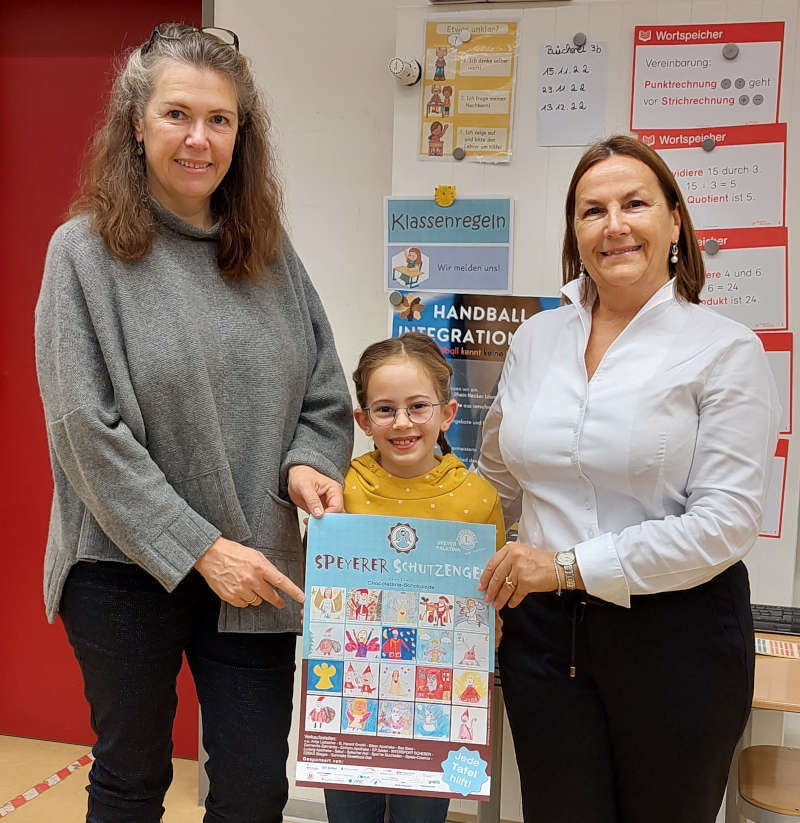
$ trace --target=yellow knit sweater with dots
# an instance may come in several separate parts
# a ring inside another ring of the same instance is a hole
[[[506,542],[502,508],[498,494],[486,480],[467,470],[461,461],[452,454],[443,456],[437,466],[424,475],[412,478],[401,478],[388,474],[378,462],[378,451],[373,451],[353,459],[345,479],[344,496],[344,509],[349,513],[417,517],[443,520],[495,524],[497,532],[496,545],[498,549]]]

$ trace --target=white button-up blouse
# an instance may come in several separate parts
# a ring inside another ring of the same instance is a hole
[[[588,593],[626,607],[632,595],[691,588],[714,577],[747,554],[759,534],[768,463],[775,450],[780,402],[760,340],[749,329],[708,309],[676,299],[673,280],[657,291],[610,346],[590,381],[583,360],[592,322],[591,311],[580,304],[578,279],[561,289],[571,303],[529,318],[514,335],[494,402],[485,419],[478,470],[500,493],[508,524],[520,518],[519,541],[553,551],[575,546],[578,565]]]

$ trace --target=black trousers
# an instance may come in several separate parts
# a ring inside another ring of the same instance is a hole
[[[630,610],[588,597],[585,593],[529,595],[517,609],[503,609],[503,635],[500,654],[503,693],[513,736],[521,780],[524,821],[536,823],[713,823],[722,801],[733,751],[749,716],[753,690],[754,648],[748,577],[743,563],[736,564],[705,584],[689,590],[633,597]],[[570,663],[575,663],[576,677],[570,677]]]
[[[85,692],[97,741],[93,749],[95,760],[89,775],[87,823],[158,823],[163,813],[163,799],[172,779],[172,726],[177,704],[175,681],[185,653],[193,676],[202,712],[204,745],[209,756],[206,769],[211,787],[206,802],[205,823],[280,823],[288,794],[286,765],[292,708],[295,638],[293,634],[238,634],[217,632],[219,601],[198,572],[192,571],[171,594],[139,566],[112,562],[78,563],[69,573],[59,611],[83,674]]]

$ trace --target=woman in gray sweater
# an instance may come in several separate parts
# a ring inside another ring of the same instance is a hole
[[[159,821],[171,775],[171,729],[176,706],[175,679],[185,652],[201,703],[210,782],[206,821],[279,822],[288,791],[285,771],[293,679],[295,634],[300,628],[303,567],[296,505],[315,515],[342,509],[341,480],[353,446],[350,399],[322,304],[281,226],[282,201],[268,138],[269,120],[235,33],[171,24],[157,27],[149,41],[132,51],[114,83],[106,118],[95,139],[87,185],[70,218],[51,238],[36,316],[36,356],[55,480],[43,586],[49,620],[60,614],[81,668],[97,740],[90,779],[88,822]]]

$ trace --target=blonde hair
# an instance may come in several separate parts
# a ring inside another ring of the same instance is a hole
[[[275,161],[269,139],[270,120],[247,58],[211,34],[180,23],[159,26],[165,37],[157,36],[130,51],[116,73],[102,125],[95,134],[87,160],[81,192],[71,205],[70,214],[91,213],[93,227],[101,234],[108,249],[118,260],[137,261],[151,249],[155,228],[146,176],[146,156],[138,154],[133,122],[143,117],[161,71],[170,63],[180,63],[219,74],[229,80],[236,92],[239,122],[231,166],[211,198],[211,210],[219,221],[218,264],[223,275],[232,279],[257,276],[279,255],[282,239],[283,195],[277,178]]]
[[[375,370],[393,360],[407,359],[418,363],[432,380],[439,402],[446,403],[452,399],[451,382],[453,371],[437,344],[429,336],[416,332],[409,332],[400,337],[390,338],[372,344],[365,349],[352,376],[355,385],[358,404],[364,410],[367,405],[367,390],[369,379]],[[444,431],[440,431],[437,443],[443,455],[449,454],[452,450],[446,439]]]

